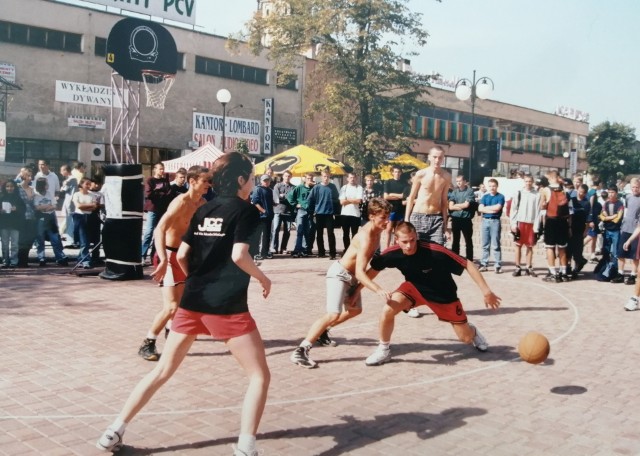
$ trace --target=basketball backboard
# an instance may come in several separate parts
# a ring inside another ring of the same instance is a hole
[[[169,31],[158,23],[134,18],[125,18],[116,23],[109,33],[107,44],[106,63],[125,79],[132,81],[143,81],[142,71],[149,70],[166,74],[175,74],[177,70],[177,50],[175,42]]]

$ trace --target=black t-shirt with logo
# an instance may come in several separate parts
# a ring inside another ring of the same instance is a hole
[[[183,309],[210,314],[227,315],[248,312],[247,293],[250,276],[239,268],[231,259],[232,250],[235,243],[250,243],[250,239],[259,223],[259,211],[251,204],[237,197],[225,197],[219,196],[197,210],[192,219],[189,227],[182,240],[190,246],[189,268],[190,272],[186,280],[184,293],[180,305]]]
[[[467,260],[444,247],[436,243],[428,241],[419,241],[416,253],[412,255],[406,255],[397,245],[386,250],[380,255],[372,257],[371,266],[374,270],[380,271],[386,268],[397,268],[404,276],[406,281],[411,282],[426,300],[438,303],[450,303],[457,300],[457,286],[451,274],[461,275],[467,265]]]

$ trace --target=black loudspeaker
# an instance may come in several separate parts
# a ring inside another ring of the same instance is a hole
[[[492,175],[492,171],[496,169],[499,156],[499,141],[476,141],[474,147],[474,154],[471,166],[471,174],[470,183],[472,186],[476,186],[483,182],[484,178]]]
[[[143,183],[142,166],[138,164],[118,164],[104,166],[105,180],[103,190],[107,217],[104,224],[102,234],[103,246],[106,257],[105,269],[99,276],[104,279],[111,280],[137,280],[143,278],[143,265],[141,259],[141,241],[143,214]]]

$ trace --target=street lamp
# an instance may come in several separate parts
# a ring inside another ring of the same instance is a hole
[[[462,101],[471,100],[471,137],[469,176],[469,181],[471,185],[471,177],[474,154],[475,122],[475,105],[477,98],[486,99],[490,95],[494,88],[494,83],[489,77],[481,77],[476,81],[476,70],[474,70],[472,80],[464,78],[459,80],[455,86],[455,94],[458,99]]]
[[[565,161],[565,177],[569,177],[568,174],[569,174],[568,165],[568,160],[570,156],[570,153],[566,151],[561,155],[564,157]]]
[[[226,122],[226,104],[231,100],[231,96],[230,92],[226,89],[219,89],[216,95],[217,101],[222,104],[223,117],[222,115],[222,147],[221,149],[224,153],[226,144],[225,142]]]

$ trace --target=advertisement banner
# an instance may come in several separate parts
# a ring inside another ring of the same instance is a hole
[[[145,15],[158,17],[178,22],[195,25],[196,9],[196,0],[100,0],[87,0],[88,2],[138,13]]]
[[[16,83],[16,70],[15,65],[5,62],[0,62],[0,77],[11,83]]]
[[[4,162],[6,158],[6,126],[5,122],[0,122],[0,162]]]
[[[106,128],[106,119],[102,118],[95,117],[89,116],[77,116],[73,115],[68,117],[68,127],[74,127],[89,128],[105,130]]]
[[[221,144],[223,127],[222,116],[193,112],[192,139],[198,142],[198,147],[208,143],[212,144],[222,150],[235,150],[236,144],[239,140],[245,140],[250,154],[260,154],[261,126],[261,122],[256,120],[228,117],[226,117],[225,140],[226,144],[224,149]]]
[[[263,155],[272,155],[272,121],[274,113],[274,98],[269,98],[264,100],[264,119],[263,142]]]
[[[55,101],[61,102],[81,104],[106,107],[111,107],[111,102],[113,95],[111,87],[98,85],[56,80]],[[121,103],[117,96],[114,100],[114,107],[121,108]]]

